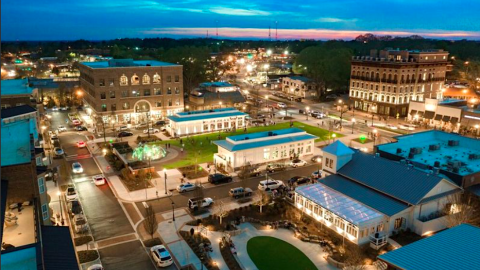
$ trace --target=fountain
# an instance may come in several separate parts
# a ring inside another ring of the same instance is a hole
[[[132,159],[138,161],[144,161],[148,160],[149,156],[152,160],[158,160],[166,156],[167,154],[166,150],[162,147],[158,145],[140,144],[133,150],[132,157]]]

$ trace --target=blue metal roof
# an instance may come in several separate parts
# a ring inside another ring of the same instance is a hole
[[[463,269],[480,269],[480,228],[467,224],[462,224],[452,228],[438,233],[430,237],[415,242],[400,248],[378,256],[378,258],[398,268],[408,270],[440,270]]]
[[[45,268],[51,270],[79,269],[74,247],[74,246],[68,226],[42,226],[41,229],[42,237],[43,253],[43,257]]]
[[[168,116],[167,118],[172,121],[175,122],[184,122],[188,121],[205,120],[216,118],[228,117],[241,116],[245,116],[248,114],[238,111],[233,111],[231,112],[219,113],[205,114],[186,116],[182,117],[176,116]]]
[[[91,68],[108,68],[127,67],[131,67],[150,66],[154,67],[165,66],[174,66],[178,64],[176,64],[165,62],[153,60],[142,60],[122,59],[113,59],[109,61],[87,62],[82,62],[80,63]]]
[[[270,137],[273,135],[277,136],[280,135],[284,135],[288,134],[295,135],[295,133],[305,133],[305,131],[299,128],[293,127],[295,128],[289,128],[285,129],[268,131],[260,132],[230,136],[227,138],[234,141],[243,141],[247,139],[251,140],[253,139],[257,139],[266,137]]]
[[[437,175],[428,173],[407,166],[403,164],[369,154],[357,151],[353,156],[351,161],[338,170],[338,174],[374,189],[389,195],[397,199],[414,205],[419,203],[425,196],[429,192],[443,179]]]
[[[261,141],[257,141],[249,143],[233,144],[225,140],[214,141],[213,143],[220,147],[221,147],[229,151],[234,151],[232,152],[248,149],[258,148],[273,145],[289,143],[302,141],[307,140],[314,140],[318,138],[316,136],[308,134],[303,134],[301,135],[293,135],[289,137],[286,137],[274,139],[276,137],[272,137],[272,139],[268,140]]]
[[[31,141],[30,136],[31,132],[30,121],[25,120],[8,124],[2,124],[1,129],[1,166],[15,165],[20,164],[29,163],[31,160]]]
[[[227,82],[204,82],[199,84],[201,85],[199,86],[204,87],[229,87],[233,86],[233,85]]]
[[[355,153],[352,149],[343,144],[341,141],[338,140],[333,143],[329,145],[322,149],[323,151],[337,156],[351,155]]]
[[[180,112],[176,113],[176,115],[185,116],[192,116],[198,114],[212,113],[219,112],[225,112],[238,111],[238,110],[232,107],[228,107],[230,108],[223,108],[207,110],[200,110],[194,111]]]
[[[319,181],[323,184],[351,198],[356,200],[369,207],[388,216],[392,216],[408,208],[408,204],[397,200],[391,197],[385,195],[372,189],[362,185],[338,175],[331,175]]]
[[[33,88],[29,87],[28,80],[29,79],[16,79],[14,80],[1,80],[1,94],[2,96],[7,95],[31,95],[33,91]]]

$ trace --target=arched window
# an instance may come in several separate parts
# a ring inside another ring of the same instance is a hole
[[[143,84],[150,84],[150,78],[146,73],[144,76],[143,74],[142,83]]]
[[[121,86],[125,86],[128,85],[128,78],[124,75],[123,74],[120,78],[120,84]]]
[[[395,74],[394,76],[394,80],[396,83],[397,79],[397,74]]]
[[[139,77],[135,74],[131,77],[131,84],[134,85],[139,85],[140,83]]]
[[[360,74],[360,71],[357,71],[357,75],[359,78]]]
[[[386,79],[386,73],[383,73],[382,80],[385,81]]]
[[[376,73],[376,80],[379,81],[379,73]]]
[[[161,82],[161,78],[159,74],[158,76],[157,72],[154,76],[153,74],[153,84],[160,84]]]
[[[389,74],[388,76],[388,80],[391,81],[392,77],[392,74]]]
[[[369,79],[374,80],[375,73],[372,71],[371,74],[370,78],[371,76],[371,78]]]

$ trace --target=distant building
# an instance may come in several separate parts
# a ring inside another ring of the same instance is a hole
[[[239,111],[234,108],[225,108],[221,109],[207,110],[197,111],[179,112],[172,116],[166,117],[171,121],[167,129],[173,137],[184,136],[193,134],[204,133],[227,130],[243,129],[246,124],[245,118],[247,114]]]
[[[458,132],[462,118],[463,111],[462,107],[457,105],[463,105],[467,103],[465,101],[453,99],[448,99],[442,100],[426,98],[424,101],[410,101],[409,106],[409,112],[407,118],[409,120],[417,123],[419,122],[424,123],[431,127],[434,127],[441,130],[454,131]]]
[[[389,270],[415,270],[420,269],[424,270],[435,269],[477,269],[480,264],[480,255],[478,248],[480,245],[480,228],[467,224],[462,224],[439,233],[378,256],[379,260],[384,262]]]
[[[440,174],[446,176],[460,186],[464,188],[480,184],[480,141],[476,139],[459,135],[436,130],[427,131],[395,137],[396,142],[379,145],[377,147],[377,152],[383,157],[393,160],[411,163],[415,166],[426,170],[430,170],[432,174]]]
[[[248,162],[250,164],[261,164],[290,159],[303,156],[312,155],[314,150],[314,141],[317,137],[308,133],[301,129],[297,128],[288,128],[290,129],[277,130],[254,133],[237,135],[228,137],[224,140],[213,141],[218,147],[218,152],[214,156],[214,160],[215,164],[225,167],[228,171],[232,171],[244,165]]]
[[[297,187],[295,191],[295,206],[304,213],[312,217],[339,234],[347,240],[360,245],[369,243],[372,248],[378,249],[386,244],[389,236],[393,233],[402,230],[410,229],[416,233],[422,235],[441,230],[446,228],[444,212],[448,206],[447,196],[462,191],[456,184],[444,176],[426,172],[404,164],[349,148],[339,141],[323,148],[322,167],[327,176],[315,184]]]
[[[427,98],[432,98],[441,99],[446,73],[450,68],[448,61],[448,52],[441,50],[411,51],[405,50],[382,50],[378,54],[376,50],[372,50],[370,56],[354,56],[351,61],[350,93],[349,94],[351,102],[355,109],[371,113],[396,117],[398,116],[403,117],[407,115],[407,109],[410,101],[423,101]]]
[[[240,92],[238,87],[226,82],[206,82],[200,84],[198,88],[192,91],[189,97],[189,103],[192,109],[201,110],[212,109],[226,107],[238,107],[242,105],[246,100]]]
[[[85,92],[84,99],[90,110],[87,110],[94,119],[101,118],[105,122],[113,120],[123,124],[146,122],[150,120],[156,120],[183,110],[183,67],[180,65],[151,60],[113,59],[108,61],[96,62],[83,62],[79,64],[81,86]]]
[[[287,77],[282,78],[282,91],[290,95],[297,97],[309,99],[313,99],[317,97],[317,92],[314,85],[313,81],[311,79],[301,76],[293,76]]]

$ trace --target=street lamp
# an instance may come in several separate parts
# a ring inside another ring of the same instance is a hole
[[[334,133],[332,134],[333,142],[335,142],[336,134]]]
[[[354,126],[356,121],[355,118],[352,118],[352,135],[354,132]]]
[[[172,221],[175,222],[175,212],[174,214],[175,207],[174,209],[175,204],[172,200],[171,204],[172,206],[172,213],[173,217],[172,215]]]
[[[219,104],[220,108],[222,108],[222,101],[220,101]]]
[[[374,139],[373,145],[375,146],[376,139],[377,135],[377,131],[378,133],[377,129],[374,129],[372,135],[373,133],[373,141]]]
[[[308,105],[306,108],[306,119],[308,122],[308,116],[310,107]]]
[[[189,105],[186,105],[186,109],[188,112],[189,108]]]
[[[102,150],[104,157],[106,155],[107,151],[106,147],[105,149],[104,147]]]
[[[61,193],[62,192],[58,191],[57,194],[59,201],[60,210],[61,218],[61,224],[64,225],[64,221],[62,208]]]
[[[318,164],[318,175],[320,175],[321,165],[322,160],[319,156],[316,160],[316,161]]]
[[[371,110],[372,108],[372,122],[371,126],[373,127],[374,126],[373,122],[374,118],[374,110],[376,109],[376,105],[372,105]]]
[[[150,181],[152,177],[151,173],[152,175],[151,168],[151,157],[152,157],[150,152],[147,153],[148,165],[148,174],[146,179],[145,180],[145,200],[146,202],[148,198],[147,197],[147,188],[148,184],[147,186],[149,179]]]
[[[165,195],[167,195],[167,175],[166,171],[167,172],[166,168],[163,169],[164,175],[164,179],[165,191]]]

